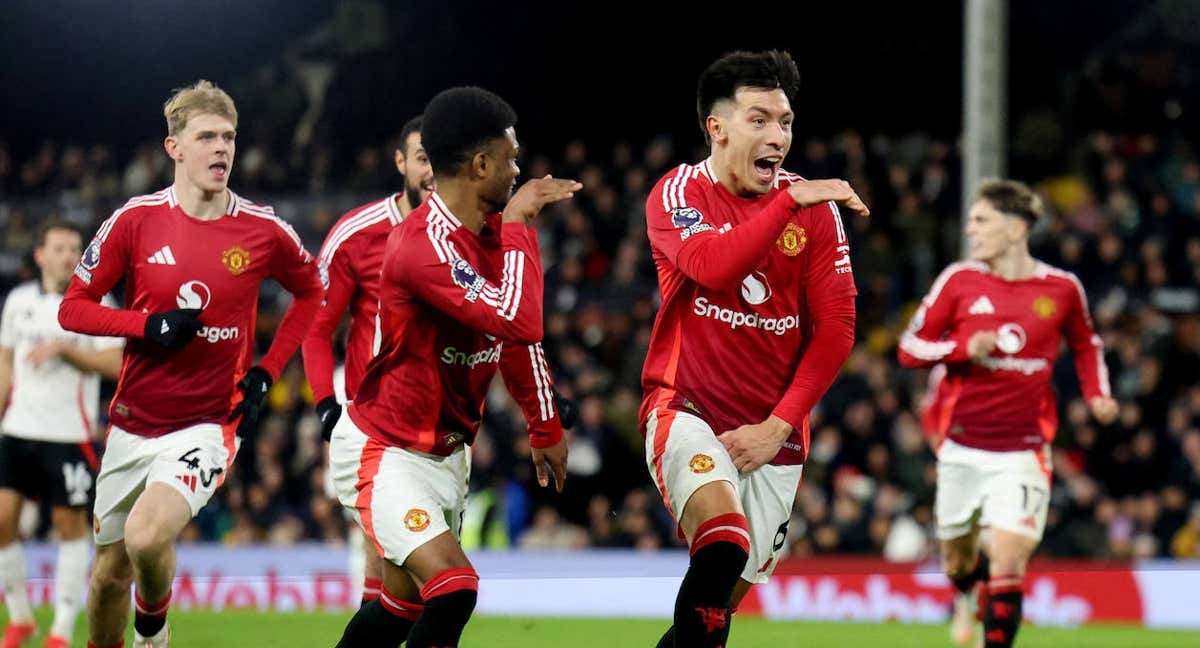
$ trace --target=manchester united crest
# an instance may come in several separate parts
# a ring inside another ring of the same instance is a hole
[[[407,529],[413,532],[420,532],[426,530],[429,526],[431,522],[430,516],[425,510],[413,508],[408,511],[404,519],[404,523]]]
[[[1034,311],[1040,319],[1050,319],[1056,312],[1057,306],[1054,300],[1047,296],[1040,296],[1035,299],[1032,306]]]
[[[794,223],[788,223],[781,235],[777,240],[777,246],[780,251],[788,256],[795,256],[804,250],[807,243],[807,237],[804,228],[799,226]]]
[[[690,459],[689,466],[693,473],[700,474],[708,473],[713,470],[715,466],[714,460],[709,456],[705,454],[696,454]]]
[[[233,275],[240,275],[248,269],[251,260],[249,252],[243,248],[236,245],[222,252],[222,263],[227,270]]]

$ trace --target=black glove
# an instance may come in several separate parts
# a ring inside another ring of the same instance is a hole
[[[205,325],[198,319],[201,309],[178,309],[159,313],[151,314],[146,321],[144,332],[144,337],[157,343],[168,349],[177,350],[182,348],[195,337],[196,333]]]
[[[573,428],[578,419],[578,406],[575,401],[563,396],[554,388],[553,393],[554,404],[559,416],[561,424],[564,429],[569,429]]]
[[[273,382],[269,374],[259,366],[252,366],[238,383],[237,388],[243,392],[243,400],[235,407],[228,421],[232,422],[241,417],[241,421],[238,426],[237,434],[244,439],[252,437],[257,430],[258,421],[262,408],[263,402]]]
[[[330,440],[332,431],[339,419],[342,413],[342,408],[334,396],[329,396],[317,403],[315,409],[320,421],[321,425],[322,438],[326,441]]]

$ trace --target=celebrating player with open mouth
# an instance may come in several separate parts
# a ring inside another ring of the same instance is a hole
[[[1050,380],[1063,336],[1070,346],[1084,396],[1094,417],[1103,424],[1114,421],[1119,406],[1111,396],[1101,340],[1094,332],[1083,287],[1075,275],[1033,259],[1028,248],[1028,234],[1040,215],[1040,201],[1026,185],[1008,180],[984,182],[969,211],[965,228],[971,260],[950,265],[936,280],[912,320],[899,345],[899,360],[909,368],[944,364],[947,370],[925,419],[932,422],[939,440],[936,505],[937,528],[946,573],[962,594],[969,594],[977,583],[982,587],[984,643],[988,648],[1011,647],[1020,624],[1025,567],[1045,529],[1051,484],[1050,445],[1057,429],[1057,409]],[[988,527],[990,538],[987,554],[979,552],[979,528]]]
[[[205,80],[175,93],[164,107],[168,130],[164,148],[175,164],[175,184],[154,194],[133,198],[106,220],[84,253],[58,313],[63,328],[87,334],[128,337],[119,383],[110,408],[111,427],[96,486],[95,529],[97,552],[88,602],[89,648],[123,647],[131,581],[136,584],[135,647],[167,647],[169,632],[166,622],[175,567],[174,543],[179,534],[214,494],[236,454],[237,438],[254,431],[265,394],[301,343],[324,294],[314,262],[293,230],[267,207],[244,200],[226,187],[234,160],[237,112],[230,96]],[[252,366],[259,285],[270,276],[295,296],[260,364]],[[124,276],[125,309],[104,307],[99,300]]]
[[[756,53],[736,52],[717,60],[700,76],[697,103],[699,121],[711,146],[711,157],[696,165],[681,165],[659,181],[646,202],[647,225],[662,297],[643,373],[644,398],[641,410],[648,469],[690,546],[691,560],[676,601],[674,625],[660,641],[659,648],[717,648],[726,644],[731,614],[753,583],[767,581],[783,545],[808,446],[808,414],[834,379],[854,344],[855,292],[847,241],[837,204],[864,215],[869,211],[847,183],[839,180],[807,181],[780,169],[792,142],[793,99],[800,83],[797,68],[788,53],[772,51]]]

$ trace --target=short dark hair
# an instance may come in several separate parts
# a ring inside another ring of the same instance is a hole
[[[707,138],[706,121],[716,103],[724,99],[734,99],[737,91],[742,88],[781,89],[791,103],[800,87],[800,76],[796,64],[789,53],[777,49],[759,52],[736,51],[725,55],[710,65],[700,76],[697,89],[697,114],[700,126]]]
[[[496,94],[478,87],[458,87],[441,92],[432,99],[425,108],[422,141],[436,176],[456,175],[461,165],[475,154],[489,141],[504,137],[505,130],[515,125],[517,117],[512,107]]]
[[[986,200],[998,211],[1007,215],[1019,217],[1025,220],[1031,230],[1041,216],[1043,211],[1042,201],[1030,187],[1019,181],[1007,179],[986,179],[980,185],[976,193],[976,200]]]
[[[79,235],[82,244],[84,238],[84,234],[82,228],[74,223],[56,218],[52,217],[42,222],[37,229],[35,237],[35,248],[41,248],[46,245],[48,233],[53,230],[65,230],[73,232]]]
[[[408,152],[406,148],[408,138],[413,132],[421,133],[423,120],[422,115],[417,115],[406,122],[403,126],[399,134],[395,147],[407,156]]]

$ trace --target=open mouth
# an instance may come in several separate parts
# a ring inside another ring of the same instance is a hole
[[[766,156],[754,159],[754,168],[760,180],[765,183],[773,182],[780,166],[782,162],[782,157],[778,156]]]
[[[225,179],[228,173],[228,162],[216,162],[208,166],[215,179],[221,180]]]
[[[435,189],[436,186],[434,180],[422,181],[419,186],[421,191],[427,193],[432,193]]]

